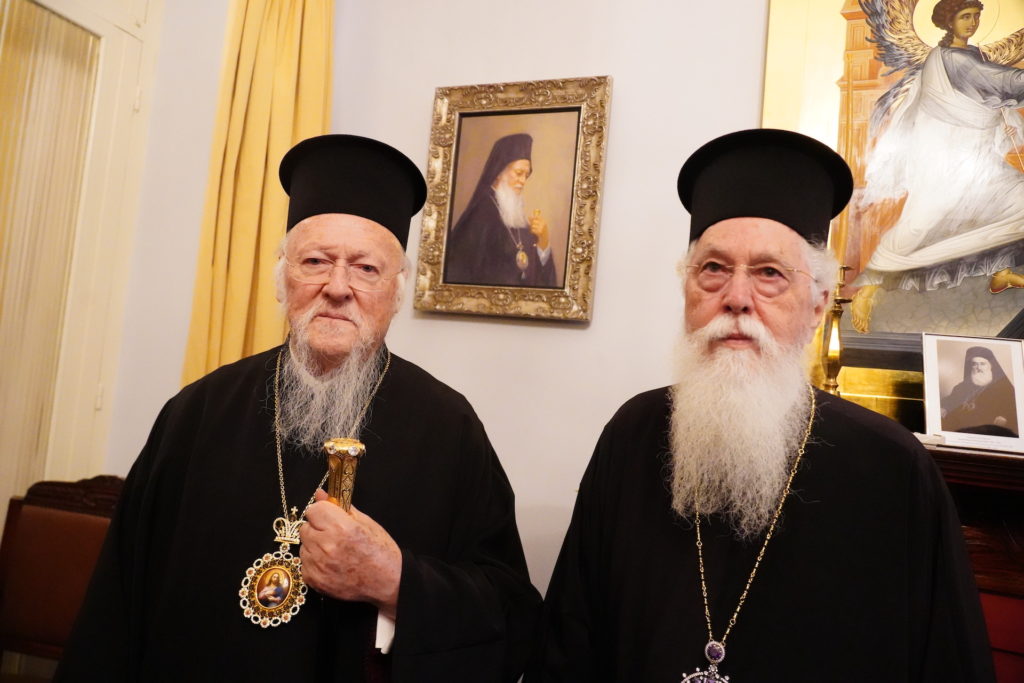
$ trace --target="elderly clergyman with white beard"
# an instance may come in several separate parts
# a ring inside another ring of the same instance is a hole
[[[685,327],[675,354],[675,384],[628,400],[607,425],[581,483],[573,516],[546,597],[543,654],[528,681],[694,683],[762,681],[990,681],[992,672],[982,616],[955,509],[933,461],[910,433],[886,418],[810,387],[804,352],[834,287],[835,260],[822,247],[830,221],[845,206],[853,187],[850,171],[838,154],[810,138],[786,131],[752,130],[726,135],[703,146],[683,165],[677,189],[691,216],[692,245],[680,264],[685,302]]]
[[[391,353],[383,340],[400,301],[407,264],[404,252],[411,217],[422,207],[427,189],[419,170],[405,155],[380,142],[355,136],[327,135],[300,142],[282,159],[280,177],[290,197],[288,223],[277,272],[279,294],[292,330],[286,344],[220,369],[185,388],[167,403],[128,478],[87,598],[57,678],[66,681],[395,681],[515,681],[526,664],[541,599],[530,583],[515,522],[513,493],[478,418],[464,398],[419,368]],[[341,438],[344,453],[361,453],[350,512],[327,499],[325,441]]]
[[[525,133],[517,133],[502,137],[494,143],[472,196],[465,209],[450,230],[446,248],[444,278],[446,283],[503,286],[556,287],[556,273],[551,251],[549,226],[539,210],[534,210],[528,217],[522,193],[533,170],[532,163],[533,137]]]
[[[1017,437],[1019,433],[1016,405],[1015,389],[991,349],[983,346],[974,346],[967,349],[964,357],[963,378],[941,401],[941,425],[943,430],[969,432],[1011,437]]]

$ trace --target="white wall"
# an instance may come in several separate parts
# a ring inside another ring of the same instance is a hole
[[[521,0],[514,3],[449,0],[445,2],[341,0],[337,6],[333,130],[377,137],[398,147],[425,166],[435,87],[565,77],[611,75],[614,82],[592,322],[588,326],[413,312],[407,303],[393,324],[389,346],[465,394],[479,413],[517,493],[518,519],[534,582],[545,589],[571,513],[575,491],[602,426],[621,403],[637,392],[669,383],[668,354],[680,325],[681,303],[673,265],[687,243],[688,219],[675,194],[676,175],[686,155],[717,134],[759,125],[767,13],[765,0],[707,3],[634,0],[630,2]],[[409,256],[415,263],[419,218],[412,223]]]
[[[467,396],[480,415],[516,491],[520,527],[534,582],[544,590],[571,513],[576,487],[602,426],[622,402],[639,391],[669,383],[668,354],[679,327],[681,304],[673,265],[686,245],[688,218],[675,196],[675,179],[683,159],[698,146],[718,134],[759,124],[767,8],[767,0],[735,0],[725,3],[642,0],[571,0],[506,3],[337,0],[333,131],[374,136],[397,146],[423,167],[426,158],[434,87],[608,74],[614,81],[592,323],[585,325],[415,313],[407,302],[393,324],[388,343],[395,352],[419,364]],[[167,4],[135,267],[128,308],[109,458],[110,471],[126,472],[163,401],[177,390],[186,335],[226,16],[226,1],[177,0]],[[415,263],[419,218],[411,228],[410,258]]]
[[[108,447],[107,472],[125,474],[138,453],[162,404],[179,390],[192,301],[200,228],[208,174],[228,12],[229,0],[171,0],[165,3],[155,80],[132,268],[125,306],[125,318]]]

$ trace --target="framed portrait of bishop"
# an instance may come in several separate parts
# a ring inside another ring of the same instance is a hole
[[[423,311],[587,321],[592,309],[600,199],[607,134],[610,79],[605,77],[567,79],[440,88],[436,90],[427,174],[429,191],[423,219],[416,279],[415,308]]]
[[[946,445],[998,451],[1024,452],[1024,439],[1021,435],[1024,413],[1024,342],[1017,340],[925,334],[922,343],[925,374],[925,397],[927,433],[942,436]]]

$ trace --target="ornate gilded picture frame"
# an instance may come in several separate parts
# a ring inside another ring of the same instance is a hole
[[[608,128],[611,78],[597,77],[446,87],[436,89],[427,169],[428,197],[424,207],[416,279],[414,307],[421,311],[548,319],[562,321],[589,321],[592,310],[600,203]]]

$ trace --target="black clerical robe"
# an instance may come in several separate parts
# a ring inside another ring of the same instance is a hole
[[[487,189],[469,205],[450,232],[446,249],[444,278],[446,283],[503,286],[556,287],[556,273],[552,253],[543,264],[537,251],[537,239],[528,228],[507,228],[498,211],[493,190]],[[521,244],[528,265],[522,270],[517,264],[517,244]]]
[[[296,618],[276,628],[262,628],[243,616],[238,592],[246,569],[260,556],[278,549],[271,523],[282,513],[274,446],[272,388],[276,349],[222,368],[184,389],[162,409],[146,445],[130,473],[82,611],[57,676],[60,681],[364,681],[365,661],[379,656],[371,647],[378,612],[371,605],[325,599],[312,590]],[[359,466],[353,504],[385,527],[401,547],[403,559],[395,639],[386,664],[394,681],[509,681],[521,672],[539,612],[539,596],[530,583],[515,522],[513,493],[479,420],[464,398],[414,365],[394,356],[361,435],[367,451]],[[289,505],[303,509],[325,472],[325,460],[284,447],[284,471]]]
[[[934,463],[912,435],[885,418],[843,400],[817,392],[818,410],[810,440],[776,531],[727,643],[720,673],[735,681],[991,681],[992,673],[984,622],[955,509]],[[683,675],[708,667],[702,650],[708,640],[693,527],[673,514],[669,489],[669,398],[666,388],[641,394],[624,405],[605,428],[581,484],[575,509],[546,598],[543,654],[539,668],[527,681],[678,683]],[[701,525],[713,635],[720,640],[737,604],[763,539],[738,543],[720,518]]]
[[[941,421],[942,430],[954,431],[975,432],[986,426],[997,426],[1005,428],[1006,433],[990,432],[999,435],[1017,437],[1019,430],[1016,407],[1016,400],[1014,387],[1002,373],[988,385],[980,388],[969,380],[959,383],[948,396],[942,400],[943,408],[946,412]],[[1003,423],[997,425],[997,419]]]

